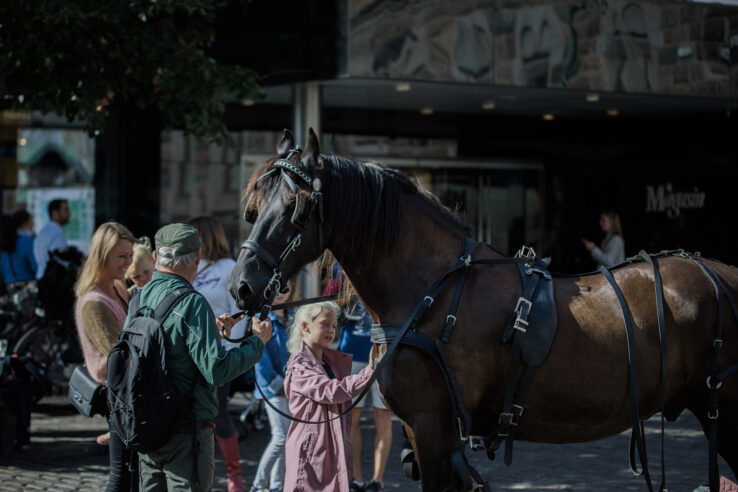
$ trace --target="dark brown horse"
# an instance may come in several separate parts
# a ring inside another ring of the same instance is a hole
[[[245,214],[255,223],[249,237],[276,258],[295,235],[297,222],[304,229],[301,240],[280,266],[285,279],[324,253],[321,243],[337,258],[363,301],[381,323],[403,323],[430,285],[458,260],[461,238],[467,231],[456,217],[400,173],[336,156],[320,154],[317,136],[311,131],[306,149],[288,156],[302,178],[287,168],[293,186],[279,173],[265,174],[276,159],[284,159],[295,142],[286,130],[275,157],[256,171],[247,188],[253,193]],[[628,352],[622,312],[611,286],[601,274],[554,279],[560,329],[546,362],[536,370],[527,399],[530,410],[516,438],[534,442],[565,443],[595,440],[619,433],[632,426],[628,370]],[[514,265],[477,266],[470,271],[447,352],[473,423],[473,435],[492,435],[501,409],[511,349],[500,340],[521,291],[521,280]],[[694,262],[671,256],[659,261],[664,287],[668,356],[665,415],[673,420],[686,408],[707,428],[707,390],[705,382],[711,365],[717,305],[714,287]],[[449,455],[459,442],[450,422],[450,400],[440,370],[433,360],[415,348],[400,345],[379,379],[381,393],[393,412],[401,418],[414,436],[424,490],[440,490],[453,483]],[[641,419],[660,411],[660,349],[652,268],[645,262],[613,271],[633,314]],[[264,291],[273,276],[273,269],[253,249],[242,249],[229,284],[241,307],[257,313],[264,304]],[[728,379],[720,390],[718,451],[738,474],[738,378]],[[452,293],[450,288],[437,297],[418,329],[434,339],[439,337]],[[725,316],[720,368],[738,362],[738,329],[729,308]],[[720,263],[705,260],[733,295],[738,295],[738,270]],[[473,258],[498,258],[504,255],[483,244]],[[314,193],[309,183],[315,177],[322,183],[322,196]]]

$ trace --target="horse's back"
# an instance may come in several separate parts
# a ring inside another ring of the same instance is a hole
[[[595,274],[568,278],[556,278],[555,285],[560,327],[548,359],[535,375],[537,383],[531,387],[531,406],[545,405],[549,406],[549,421],[539,427],[540,431],[547,425],[554,435],[558,424],[565,431],[572,400],[577,402],[577,421],[588,431],[575,440],[585,440],[609,435],[620,426],[626,428],[631,425],[628,344],[623,311],[613,288],[604,276]],[[685,258],[667,257],[658,260],[663,283],[667,350],[667,396],[678,396],[685,388],[702,386],[711,364],[714,329],[717,311],[714,290],[711,283],[697,265]],[[642,415],[650,415],[660,408],[660,341],[653,268],[646,261],[615,269],[613,275],[626,301],[628,310],[633,322],[637,372]],[[730,284],[731,291],[738,291],[738,276],[733,268],[710,261],[710,267]]]

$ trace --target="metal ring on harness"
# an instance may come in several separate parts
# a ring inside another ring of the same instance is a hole
[[[269,302],[271,292],[278,293],[281,289],[281,272],[275,268],[272,277],[265,288],[263,294],[264,298]]]
[[[711,380],[712,376],[708,376],[706,379],[706,384],[709,390],[710,389],[719,389],[722,385],[722,381],[720,381],[718,380],[717,384],[714,386],[713,387],[710,383],[710,378]]]

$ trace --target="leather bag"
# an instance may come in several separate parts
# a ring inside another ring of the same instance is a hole
[[[86,417],[91,417],[97,414],[104,415],[106,410],[106,386],[94,380],[90,375],[85,366],[77,366],[70,379],[68,397],[70,403],[78,410],[80,414]]]

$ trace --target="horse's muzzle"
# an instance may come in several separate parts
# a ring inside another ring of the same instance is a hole
[[[235,300],[239,308],[243,310],[250,310],[249,305],[254,303],[255,299],[252,290],[249,286],[244,275],[240,271],[237,265],[233,271],[229,279],[228,285],[230,293]]]

